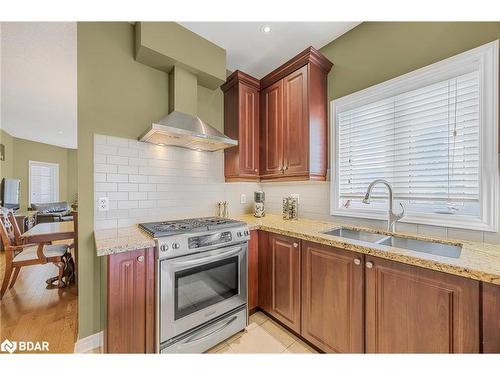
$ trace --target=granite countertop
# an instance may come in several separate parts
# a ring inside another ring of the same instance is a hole
[[[410,238],[424,239],[447,244],[462,244],[462,251],[459,258],[451,258],[370,243],[370,244],[354,240],[328,235],[321,233],[326,230],[341,227],[361,229],[376,233],[386,234],[386,232],[367,228],[354,227],[332,221],[327,222],[307,219],[291,220],[283,220],[281,216],[268,214],[263,218],[256,218],[249,214],[236,217],[237,219],[245,221],[251,229],[257,229],[298,238],[378,257],[470,278],[500,285],[500,245],[465,241],[445,240],[398,232],[398,236]],[[133,227],[109,230],[95,230],[95,239],[98,256],[108,255],[155,246],[154,240],[134,225]]]

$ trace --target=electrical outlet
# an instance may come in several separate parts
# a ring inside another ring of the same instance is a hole
[[[107,197],[102,197],[98,198],[98,211],[102,212],[105,211],[109,211],[109,198]]]
[[[300,203],[300,201],[299,194],[290,194],[290,197],[295,198],[296,198],[298,203]]]
[[[241,194],[240,197],[240,202],[241,204],[245,204],[247,203],[247,199],[246,194]]]

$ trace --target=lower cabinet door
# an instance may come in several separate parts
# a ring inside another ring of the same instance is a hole
[[[259,245],[259,235],[257,230],[250,230],[250,240],[248,246],[248,274],[248,280],[247,284],[248,290],[248,310],[252,313],[259,305],[258,297],[259,285],[259,279],[258,261],[259,253],[258,255]]]
[[[271,300],[270,313],[277,319],[294,331],[300,334],[301,316],[301,295],[300,288],[301,274],[300,240],[285,236],[273,234],[269,234],[271,269]]]
[[[479,282],[453,275],[373,257],[365,256],[366,318],[366,331],[365,336],[367,353],[479,353],[479,329],[480,325],[478,304],[479,298]]]
[[[302,241],[302,329],[301,333],[303,337],[327,353],[360,353],[364,352],[363,339],[363,283],[363,255],[307,241]]]
[[[146,249],[116,254],[108,256],[107,279],[107,316],[105,345],[107,353],[151,353],[155,351],[155,315],[154,311],[155,295],[155,248]]]

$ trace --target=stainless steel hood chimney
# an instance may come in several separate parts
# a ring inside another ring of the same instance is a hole
[[[196,150],[215,151],[238,145],[238,141],[232,139],[226,136],[196,116],[178,111],[173,111],[168,115],[152,125],[140,138],[141,141],[162,145],[172,145]]]
[[[239,142],[226,136],[196,116],[197,88],[197,81],[196,76],[185,70],[176,66],[169,75],[169,104],[171,112],[165,117],[151,125],[143,134],[139,139],[142,141],[152,143],[163,146],[170,145],[187,148],[195,150],[214,151],[236,146]]]

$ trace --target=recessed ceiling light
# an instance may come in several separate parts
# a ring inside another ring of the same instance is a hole
[[[165,144],[163,143],[158,143],[157,145],[161,146],[165,146]]]
[[[265,33],[269,33],[271,31],[271,27],[269,26],[264,26],[262,29],[263,32]]]
[[[63,131],[59,130],[61,131],[58,131],[58,134],[63,134]]]

